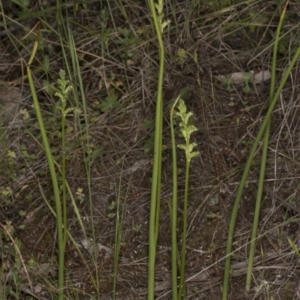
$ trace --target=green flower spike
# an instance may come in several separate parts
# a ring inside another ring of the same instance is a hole
[[[186,142],[184,146],[184,144],[179,144],[178,146],[179,148],[184,150],[186,154],[186,158],[188,162],[190,162],[192,158],[200,154],[198,151],[193,151],[197,144],[195,142],[191,143],[190,141],[191,135],[194,132],[198,130],[194,125],[190,124],[189,125],[189,120],[192,115],[193,115],[192,112],[187,112],[186,106],[184,101],[180,98],[178,107],[178,111],[176,114],[181,120],[179,124],[180,128],[180,131],[184,138]]]

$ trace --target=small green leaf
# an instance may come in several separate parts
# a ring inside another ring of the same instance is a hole
[[[99,148],[99,147],[95,149],[92,151],[91,157],[91,161],[93,161],[98,157],[100,157],[103,153],[103,148]]]
[[[155,3],[154,4],[156,9],[159,14],[160,7],[159,4]]]
[[[29,5],[30,1],[31,0],[12,0],[12,2],[13,2],[19,6],[23,9],[27,9]]]
[[[60,98],[60,99],[63,103],[64,99],[64,96],[59,92],[55,92],[55,96],[59,98]]]
[[[48,55],[45,55],[44,58],[42,66],[43,71],[46,73],[48,73],[50,68],[50,60]]]
[[[115,217],[115,213],[109,213],[108,215],[108,219],[109,218],[111,219]]]
[[[115,209],[116,205],[116,202],[114,201],[112,201],[108,208],[110,210],[111,210]]]
[[[184,87],[184,88],[180,90],[180,95],[181,99],[183,99],[185,101],[189,100],[191,96],[191,90],[190,86],[188,86]]]
[[[154,143],[154,132],[152,132],[150,137],[149,138],[145,140],[144,145],[144,152],[145,154],[149,154],[153,151]]]
[[[22,210],[21,210],[18,212],[19,216],[24,217],[26,215],[26,211]]]
[[[198,129],[193,125],[189,125],[187,128],[188,135],[190,136],[192,133],[197,131]]]
[[[110,96],[106,97],[104,101],[100,103],[100,107],[101,111],[105,113],[114,108],[116,108],[121,104],[118,101],[118,97],[114,94],[112,95],[108,95]]]
[[[144,119],[143,123],[143,127],[144,129],[153,128],[154,125],[154,121],[153,120],[145,119]]]
[[[42,85],[46,92],[51,96],[53,95],[55,90],[54,86],[49,83],[49,81],[44,79],[43,81],[42,79]]]
[[[243,74],[243,78],[245,83],[248,83],[253,77],[253,73],[251,72],[247,72]]]
[[[193,143],[189,144],[188,151],[189,149],[189,153],[192,153],[194,149],[197,145],[194,141]]]
[[[171,21],[169,20],[164,21],[161,25],[162,33],[164,29],[164,28],[168,26],[169,25]]]
[[[178,146],[177,147],[181,149],[186,150],[186,146],[182,144],[178,144]]]
[[[64,112],[64,116],[67,116],[67,114],[75,110],[73,109],[75,108],[67,108]]]
[[[246,93],[250,93],[251,91],[251,89],[249,85],[247,84],[243,87],[243,91]]]
[[[159,3],[155,4],[155,6],[159,15],[161,15],[161,14],[163,10],[163,0],[158,0],[158,2]]]
[[[300,257],[299,249],[298,248],[293,241],[289,238],[287,238],[289,243],[289,244],[295,252],[298,257]]]
[[[197,152],[192,152],[190,155],[190,159],[191,159],[201,154],[199,153],[201,152],[195,151]]]

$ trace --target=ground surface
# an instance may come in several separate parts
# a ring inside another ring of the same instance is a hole
[[[45,90],[48,84],[56,85],[59,69],[71,66],[71,71],[67,73],[81,100],[85,96],[88,124],[88,138],[82,112],[76,117],[72,112],[67,116],[67,180],[80,217],[76,213],[71,197],[68,198],[68,212],[69,230],[76,243],[69,242],[66,251],[66,299],[111,299],[113,287],[113,252],[115,240],[116,200],[121,199],[122,242],[118,266],[117,299],[145,299],[147,290],[148,225],[152,164],[153,128],[157,82],[158,64],[157,43],[148,9],[141,0],[132,5],[124,3],[90,1],[85,5],[63,7],[62,14],[69,22],[76,46],[83,86],[80,91],[78,75],[72,71],[72,61],[66,36],[55,19],[55,6],[49,0],[49,14],[43,14],[40,5],[29,6],[27,12],[8,2],[2,1],[2,21],[6,28],[0,34],[0,53],[1,155],[0,173],[2,240],[2,293],[15,300],[10,292],[19,289],[20,299],[48,299],[54,295],[57,280],[55,218],[49,208],[54,206],[51,181],[33,108],[25,67],[31,53],[33,39],[28,38],[29,32],[40,19],[42,36],[36,59],[32,66],[35,84],[53,154],[59,165],[61,156],[61,118],[55,107],[56,98]],[[159,239],[157,248],[156,299],[171,299],[170,203],[172,190],[171,145],[169,122],[170,103],[181,93],[193,114],[193,123],[199,130],[193,136],[200,154],[191,164],[187,265],[186,269],[187,299],[221,299],[222,291],[224,260],[230,216],[236,193],[248,154],[265,116],[269,99],[270,81],[268,77],[271,66],[274,37],[281,9],[273,3],[256,1],[237,5],[206,4],[193,6],[188,0],[171,5],[166,3],[166,16],[172,20],[164,35],[166,62],[164,88],[164,125],[163,180]],[[260,169],[261,145],[256,153],[240,206],[235,233],[229,299],[300,299],[300,280],[299,258],[288,242],[288,237],[296,245],[300,244],[299,221],[300,128],[299,123],[299,72],[297,63],[275,108],[272,121],[267,166],[253,272],[252,292],[245,293],[245,284],[249,246]],[[278,85],[299,43],[299,4],[290,3],[283,31],[286,35],[280,42],[276,72]],[[21,255],[28,267],[34,289],[29,289],[28,281],[14,251],[12,240],[20,243]],[[184,179],[184,154],[178,152],[180,197],[183,193]],[[245,88],[244,74],[251,71],[262,76],[256,83],[250,82],[248,92]],[[239,78],[229,85],[219,77],[234,74]],[[79,104],[71,99],[68,105],[82,107],[83,100]],[[182,201],[178,209],[181,224]],[[97,290],[91,278],[99,282]],[[92,238],[101,249],[96,250]],[[86,162],[87,152],[91,159]],[[46,57],[50,63],[45,67]]]

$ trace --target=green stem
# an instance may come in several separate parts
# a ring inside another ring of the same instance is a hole
[[[118,192],[116,202],[116,211],[115,232],[114,252],[113,273],[113,300],[117,300],[117,294],[116,290],[117,286],[118,266],[119,257],[121,244],[122,226],[120,212],[121,193],[122,179],[122,172],[119,181]],[[125,210],[125,204],[124,202],[123,213]]]
[[[162,174],[161,168],[162,170],[161,155],[158,164],[157,185],[157,197],[156,204],[155,223],[155,244],[157,244],[158,237],[159,231],[159,222],[160,208],[161,198],[160,200],[161,190],[161,172]],[[158,127],[159,131],[157,134],[161,137],[160,142],[158,153],[162,154],[162,118],[161,120],[161,124],[159,128]],[[161,110],[162,112],[162,108],[161,106]]]
[[[246,181],[250,168],[253,159],[260,140],[263,134],[270,119],[272,113],[281,93],[284,86],[300,54],[300,47],[299,47],[281,81],[276,93],[273,98],[260,129],[257,135],[248,158],[242,177],[237,193],[232,211],[228,235],[226,253],[225,265],[223,287],[223,293],[222,300],[227,300],[230,270],[231,254],[232,250],[232,246],[234,235],[234,231],[237,214],[241,198]]]
[[[42,116],[35,88],[33,82],[30,66],[35,56],[38,46],[37,39],[34,43],[34,47],[31,56],[27,65],[27,73],[35,110],[43,142],[46,156],[50,172],[52,183],[56,209],[57,230],[58,238],[58,300],[63,300],[64,298],[64,249],[65,251],[64,242],[64,233],[62,220],[62,216],[60,196],[57,175],[55,171],[54,162],[46,133]]]
[[[180,281],[179,291],[178,295],[178,299],[181,299],[183,294],[185,281],[185,272],[186,252],[187,231],[187,224],[188,204],[188,195],[189,179],[190,165],[190,161],[187,157],[185,175],[185,185],[184,198],[183,219],[183,226],[182,243],[181,260]]]
[[[63,231],[64,241],[63,246],[65,251],[66,244],[67,240],[67,207],[66,180],[66,152],[65,133],[65,128],[66,118],[65,113],[66,112],[62,111],[62,191],[63,211]]]
[[[151,200],[150,206],[149,229],[149,250],[148,273],[148,299],[150,300],[154,299],[155,275],[156,247],[158,234],[158,227],[160,207],[160,192],[161,168],[162,146],[162,122],[163,108],[162,104],[163,98],[163,86],[164,64],[164,48],[162,39],[161,28],[155,9],[155,5],[153,0],[150,0],[149,3],[156,31],[159,47],[159,71],[157,93],[156,110],[155,127],[154,150],[154,155],[152,177]]]
[[[170,127],[171,131],[172,149],[172,161],[173,169],[172,167],[173,173],[172,175],[173,179],[173,192],[172,201],[171,218],[171,222],[172,250],[172,299],[175,300],[177,299],[177,276],[178,256],[177,233],[177,204],[178,200],[177,167],[177,160],[176,143],[175,139],[174,120],[173,121],[174,115],[174,111],[180,96],[178,97],[172,106],[170,114]]]
[[[253,224],[248,262],[247,274],[246,283],[246,290],[250,292],[252,275],[252,270],[254,259],[255,254],[256,242],[260,211],[263,189],[268,149],[271,121],[271,117],[267,124],[264,139],[263,149],[258,187]],[[281,15],[276,34],[274,45],[272,65],[271,84],[270,89],[269,104],[272,103],[275,88],[276,76],[276,69],[277,57],[278,45],[280,37],[280,34],[286,10],[287,6],[285,6]]]

